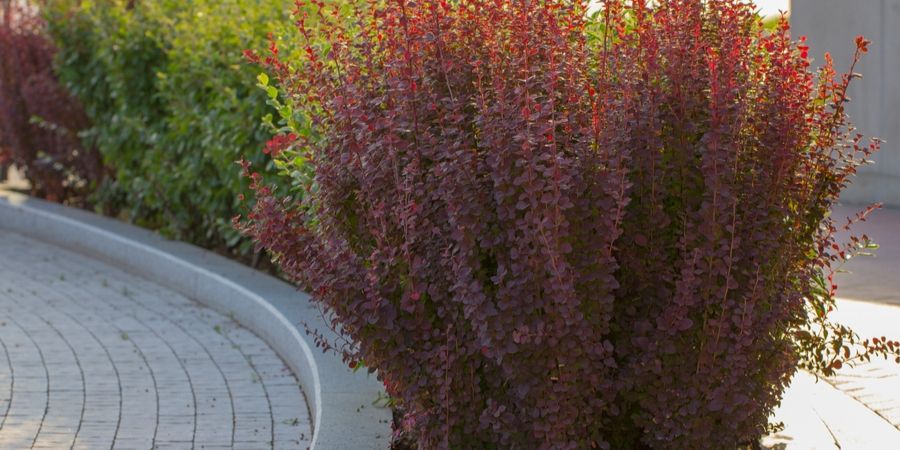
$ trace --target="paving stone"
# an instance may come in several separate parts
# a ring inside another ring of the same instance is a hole
[[[266,343],[233,321],[177,293],[99,261],[12,233],[0,231],[0,448],[102,448],[141,449],[307,448],[313,430],[305,397],[292,373]]]

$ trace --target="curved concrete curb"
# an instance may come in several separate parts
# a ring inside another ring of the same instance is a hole
[[[187,244],[167,240],[152,232],[84,211],[38,200],[16,193],[0,191],[0,227],[71,249],[111,263],[164,285],[233,318],[265,340],[285,361],[294,372],[307,396],[313,419],[314,434],[311,448],[315,450],[384,449],[389,448],[391,413],[389,409],[377,408],[372,405],[382,392],[381,384],[372,376],[352,372],[336,355],[322,353],[299,327],[306,323],[333,339],[334,334],[306,295],[285,283],[212,253]]]

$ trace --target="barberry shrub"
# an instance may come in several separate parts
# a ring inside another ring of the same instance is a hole
[[[731,448],[757,439],[768,430],[767,420],[798,365],[826,374],[849,360],[894,353],[896,342],[860,342],[852,332],[827,321],[834,293],[828,277],[835,262],[871,244],[863,237],[845,246],[835,244],[830,208],[856,169],[877,146],[855,134],[844,112],[847,86],[856,74],[836,76],[828,59],[817,77],[811,72],[805,44],[791,39],[787,22],[766,30],[750,3],[734,0],[606,1],[590,15],[585,3],[569,1],[391,0],[348,11],[313,1],[296,9],[305,57],[292,59],[249,54],[275,77],[285,130],[265,148],[296,186],[287,192],[269,186],[245,163],[258,197],[239,227],[275,255],[280,267],[321,305],[344,340],[321,344],[341,352],[349,363],[376,371],[422,448]],[[278,93],[264,74],[259,80],[274,98]],[[859,39],[855,58],[866,51],[867,41]],[[305,26],[315,16],[316,31]]]
[[[99,155],[95,149],[83,145],[78,133],[90,124],[81,105],[60,85],[53,71],[52,62],[56,50],[46,33],[45,24],[38,15],[35,6],[26,2],[14,1],[0,4],[0,159],[21,168],[29,181],[34,195],[58,201],[70,201],[83,204],[86,196],[103,177],[103,168]]]

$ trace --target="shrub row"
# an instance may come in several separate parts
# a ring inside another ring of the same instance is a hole
[[[873,348],[825,319],[833,304],[832,263],[868,244],[864,238],[844,247],[835,244],[830,208],[856,169],[876,147],[855,134],[844,113],[847,86],[856,75],[836,76],[828,60],[817,78],[811,71],[805,44],[792,40],[786,21],[768,30],[747,2],[735,0],[604,1],[598,12],[586,17],[585,3],[562,0],[431,0],[378,2],[348,15],[315,1],[298,8],[301,58],[249,55],[278,80],[291,130],[274,138],[266,149],[298,186],[290,195],[273,188],[245,161],[257,197],[241,228],[275,255],[279,265],[323,306],[346,341],[320,343],[341,352],[349,363],[376,371],[396,403],[407,412],[405,430],[416,433],[422,448],[734,448],[760,438],[797,364],[824,373],[871,352],[895,353],[894,344]],[[325,26],[316,34],[308,29],[310,17]],[[867,41],[858,39],[856,57],[865,52]]]
[[[78,0],[49,0],[43,3],[50,31],[58,47],[57,70],[61,81],[83,104],[93,125],[83,133],[84,139],[97,146],[113,175],[93,196],[97,206],[143,226],[159,230],[166,235],[208,247],[246,253],[250,248],[231,227],[229,219],[236,213],[237,197],[246,187],[235,161],[261,147],[272,134],[258,120],[266,111],[266,95],[253,86],[254,71],[240,56],[245,48],[265,48],[267,35],[288,23],[289,0],[172,0],[150,1],[104,0],[89,2]]]

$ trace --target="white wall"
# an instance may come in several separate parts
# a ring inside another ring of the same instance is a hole
[[[808,36],[811,53],[816,59],[816,63],[821,63],[825,52],[831,52],[839,71],[847,71],[852,54],[855,36],[862,35],[873,41],[869,53],[856,71],[862,73],[865,78],[856,81],[850,92],[852,102],[849,111],[851,119],[865,135],[879,137],[887,141],[874,159],[877,163],[863,168],[851,187],[844,193],[843,200],[853,203],[883,202],[889,205],[900,206],[900,0],[792,0],[791,19],[795,37]]]

